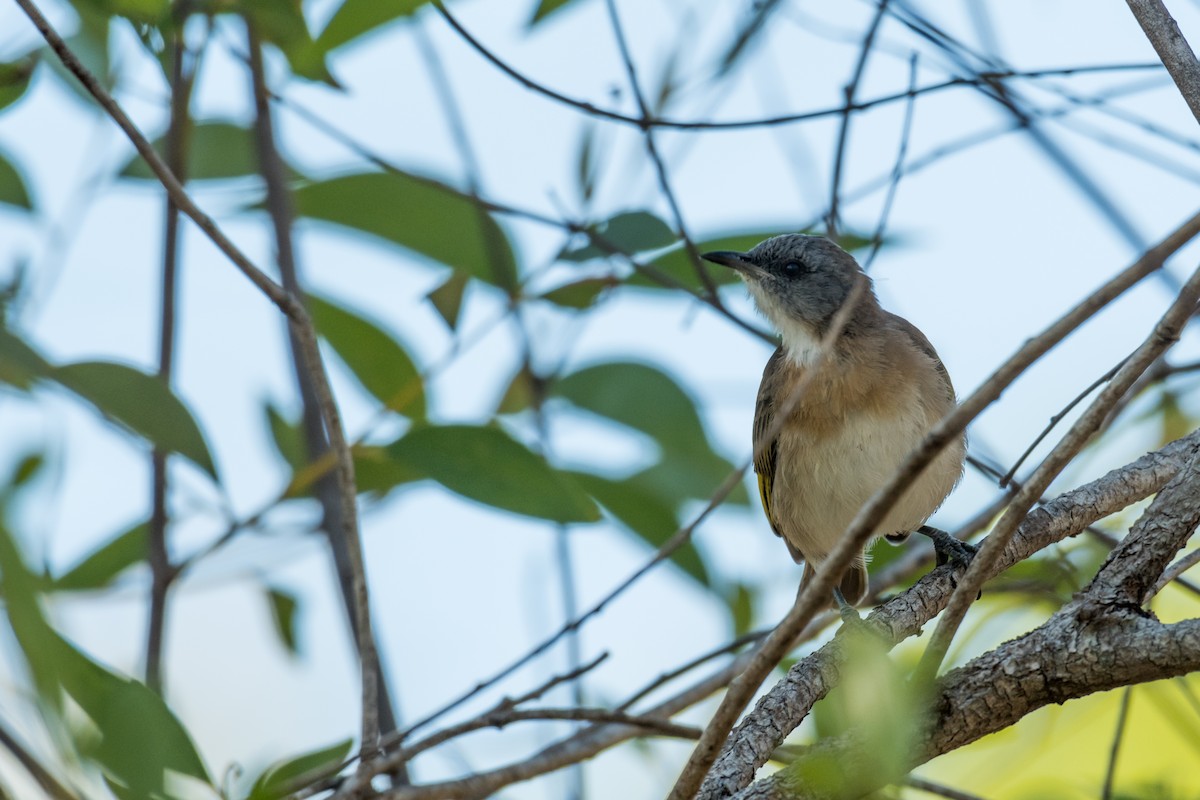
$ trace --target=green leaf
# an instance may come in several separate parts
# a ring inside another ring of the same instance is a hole
[[[270,434],[277,452],[294,473],[308,466],[307,447],[300,423],[288,420],[278,408],[269,402],[264,407]]]
[[[383,447],[360,445],[353,448],[352,453],[354,460],[357,489],[361,493],[372,493],[381,496],[404,484],[421,480],[426,476],[406,463],[399,462],[391,457],[387,449]]]
[[[647,490],[632,479],[614,480],[589,473],[571,472],[571,476],[615,518],[656,550],[680,529],[674,510],[656,494]],[[671,553],[670,560],[686,574],[705,587],[709,586],[709,575],[700,554],[690,541]]]
[[[297,0],[240,0],[233,9],[245,16],[261,38],[279,48],[286,58],[295,74],[313,81],[319,81],[337,87],[337,82],[329,72],[325,62],[325,54],[311,36],[303,12],[302,3]]]
[[[448,266],[466,275],[476,277],[512,292],[517,289],[517,272],[512,250],[502,229],[468,197],[451,189],[433,186],[410,175],[399,173],[361,173],[311,183],[300,188],[294,194],[297,212],[310,218],[327,221],[379,237]]]
[[[285,761],[278,762],[269,767],[256,779],[246,800],[277,800],[309,784],[335,773],[349,755],[353,742],[351,738],[332,745]]]
[[[19,488],[29,482],[41,471],[45,464],[45,458],[42,453],[32,452],[22,457],[15,466],[10,481],[10,485],[15,488]]]
[[[76,7],[87,6],[96,12],[108,16],[122,16],[136,23],[153,24],[164,20],[168,15],[170,8],[169,0],[73,0]]]
[[[543,380],[529,371],[528,366],[523,364],[514,375],[496,407],[496,413],[504,415],[518,413],[530,407],[538,393],[538,382]]]
[[[736,583],[726,598],[729,606],[735,637],[743,635],[750,631],[754,621],[754,609],[756,598],[753,588],[741,583]]]
[[[559,10],[568,5],[573,0],[540,0],[538,5],[527,26],[531,28],[542,21],[554,12]]]
[[[613,278],[589,278],[569,283],[544,293],[539,298],[564,308],[579,310],[585,310],[591,306],[603,292],[620,284]]]
[[[498,428],[491,426],[448,425],[416,427],[386,449],[391,457],[418,473],[465,497],[496,508],[562,523],[597,521],[601,517],[593,501],[578,486],[536,454]]]
[[[38,59],[35,53],[11,62],[0,62],[0,110],[15,102],[23,96],[28,86]]]
[[[74,2],[73,7],[80,19],[75,34],[66,38],[66,44],[88,70],[107,89],[112,89],[108,41],[110,25],[110,16],[93,8],[88,2]],[[57,55],[47,48],[45,52],[45,59],[54,72],[85,105],[89,111],[98,112],[100,107],[75,76],[63,66]]]
[[[688,252],[682,246],[657,257],[649,264],[654,270],[695,291],[701,291],[703,287]],[[696,243],[697,250],[701,253],[718,250],[747,251],[766,239],[784,232],[764,232],[732,233]],[[718,285],[737,283],[739,279],[735,271],[706,263],[704,265],[712,281]],[[635,272],[626,279],[626,285],[646,288],[673,289],[675,285],[666,285],[642,272]],[[851,232],[845,232],[836,239],[844,249],[851,252],[870,244],[870,238]],[[799,232],[813,234],[820,232],[811,230]]]
[[[31,388],[35,379],[47,376],[53,369],[37,352],[12,332],[0,327],[0,382],[27,390]]]
[[[299,603],[295,595],[275,587],[267,587],[266,591],[268,603],[274,628],[281,642],[290,655],[294,656],[298,655],[298,650],[295,626]]]
[[[439,286],[429,293],[426,297],[451,330],[456,330],[462,306],[465,290],[471,278],[466,274],[455,271]]]
[[[42,613],[37,595],[38,577],[29,571],[9,533],[0,525],[0,586],[11,628],[46,707],[61,716],[64,696],[68,694],[94,725],[97,736],[78,742],[82,754],[100,765],[108,778],[138,798],[165,795],[165,772],[170,771],[210,782],[205,768],[187,733],[159,696],[140,683],[111,672],[89,659],[50,627]]]
[[[414,418],[422,418],[426,412],[423,381],[416,367],[404,348],[395,338],[380,327],[348,309],[314,295],[308,295],[307,302],[318,330],[366,390],[388,408]]]
[[[125,365],[107,362],[83,362],[57,367],[50,375],[54,380],[93,403],[101,412],[142,436],[161,449],[179,454],[194,462],[216,480],[216,470],[204,437],[188,409],[159,378]]]
[[[578,246],[564,248],[557,257],[563,261],[581,262],[609,256],[611,248],[615,248],[620,252],[632,255],[641,252],[663,248],[678,241],[675,233],[661,220],[647,211],[623,212],[590,228],[608,247],[602,247],[589,240]]]
[[[51,589],[62,591],[82,591],[102,589],[110,584],[122,572],[146,559],[148,551],[148,524],[144,522],[135,525],[103,545],[51,583]]]
[[[195,124],[188,133],[186,179],[191,180],[215,180],[258,174],[258,164],[252,131],[229,122],[210,121]],[[143,159],[136,154],[118,173],[122,178],[158,180]],[[153,145],[156,151],[165,157],[166,141],[164,136],[154,140]]]
[[[317,39],[317,46],[324,52],[330,52],[392,21],[410,16],[428,0],[344,0]]]
[[[32,204],[24,181],[20,173],[13,164],[12,164],[0,154],[0,203],[5,204],[26,210],[32,210]]]

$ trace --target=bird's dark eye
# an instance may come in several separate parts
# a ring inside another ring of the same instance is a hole
[[[796,277],[805,272],[803,268],[798,262],[789,262],[784,265],[783,272],[788,277]]]

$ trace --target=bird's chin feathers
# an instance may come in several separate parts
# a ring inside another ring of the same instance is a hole
[[[760,312],[780,334],[788,357],[799,366],[811,365],[819,357],[820,341],[812,327],[808,324],[797,319],[784,308],[776,297],[766,290],[760,282],[752,278],[745,279],[750,294]]]

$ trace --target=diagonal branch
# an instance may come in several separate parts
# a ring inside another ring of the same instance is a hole
[[[1172,78],[1196,119],[1200,123],[1200,62],[1183,36],[1175,20],[1160,0],[1127,0],[1127,4]]]

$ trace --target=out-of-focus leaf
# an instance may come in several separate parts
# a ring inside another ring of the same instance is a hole
[[[539,389],[538,382],[543,380],[530,372],[526,365],[522,365],[512,379],[497,405],[496,414],[514,414],[525,410],[531,406]]]
[[[435,187],[412,176],[394,173],[361,173],[312,183],[298,189],[294,195],[298,213],[313,219],[323,220],[374,235],[418,253],[463,273],[515,292],[517,287],[517,273],[513,253],[504,232],[489,215],[481,214],[476,204],[467,196],[450,190]]]
[[[428,294],[427,298],[451,330],[456,330],[460,314],[465,291],[470,279],[469,275],[456,270],[439,286]]]
[[[567,477],[499,428],[491,426],[448,425],[417,427],[387,448],[390,456],[423,476],[435,480],[456,493],[490,506],[526,515],[563,523],[597,521],[601,516],[592,499]]]
[[[0,526],[0,584],[11,628],[46,708],[61,711],[64,693],[69,695],[95,726],[98,737],[79,742],[81,753],[100,765],[108,778],[135,797],[165,796],[165,772],[169,771],[211,782],[188,734],[159,696],[140,683],[111,672],[89,659],[52,629],[42,614],[37,593],[39,578],[28,570],[8,532]]]
[[[679,528],[676,514],[662,498],[640,486],[633,479],[615,480],[588,473],[572,472],[571,476],[615,518],[655,549],[664,544]],[[670,560],[685,573],[705,587],[709,586],[709,575],[700,554],[690,541],[671,553]]]
[[[344,0],[317,39],[317,46],[323,52],[330,52],[348,43],[393,21],[410,16],[428,0]]]
[[[736,583],[726,599],[729,607],[734,630],[734,636],[740,636],[750,631],[754,621],[755,592],[751,587],[741,583]]]
[[[663,248],[676,242],[676,234],[659,218],[645,211],[622,212],[591,228],[602,241],[623,253],[631,254]],[[589,240],[577,246],[568,246],[558,256],[559,260],[581,262],[610,256],[609,249],[599,246]]]
[[[89,6],[98,12],[110,16],[122,16],[136,23],[152,24],[163,20],[168,14],[170,7],[169,0],[75,0],[74,4],[77,8],[82,5]]]
[[[159,378],[125,365],[106,362],[82,362],[57,367],[50,375],[54,380],[88,400],[107,416],[121,423],[162,449],[182,455],[195,463],[216,479],[215,466],[201,431],[187,408]]]
[[[278,408],[268,402],[264,408],[271,437],[277,452],[293,471],[297,472],[307,466],[307,449],[300,423],[288,420]]]
[[[0,327],[0,382],[22,389],[29,389],[35,379],[48,375],[53,369],[37,352],[12,332]]]
[[[654,271],[687,288],[698,291],[704,288],[686,248],[680,247],[656,257],[649,265]],[[764,240],[784,232],[762,232],[732,233],[696,243],[699,253],[721,250],[746,252]],[[713,282],[719,285],[738,283],[738,274],[733,270],[704,262],[704,266]],[[666,285],[643,272],[635,272],[626,279],[625,284],[629,286],[663,289],[675,288],[672,284]],[[870,239],[852,232],[845,232],[836,239],[842,247],[850,252],[870,244]],[[811,234],[817,231],[799,231]]]
[[[245,128],[229,122],[209,121],[196,124],[189,132],[187,150],[187,180],[205,180],[226,179],[257,174],[258,164],[251,131]],[[155,176],[143,159],[135,154],[119,173],[122,178],[157,180]],[[165,137],[160,137],[153,142],[154,149],[165,158],[166,146]]]
[[[353,740],[347,739],[333,745],[284,761],[278,762],[269,767],[256,779],[246,800],[277,800],[308,784],[334,773],[349,755]]]
[[[298,655],[298,649],[296,635],[296,620],[299,604],[295,595],[276,587],[266,587],[266,596],[271,615],[272,623],[281,643],[290,655],[294,656]]]
[[[18,488],[26,484],[36,476],[42,469],[45,463],[45,458],[41,453],[31,452],[21,458],[14,469],[10,481],[10,486]]]
[[[406,351],[394,337],[372,322],[345,308],[315,295],[309,295],[307,301],[318,330],[366,390],[388,408],[415,418],[421,418],[426,413],[423,382],[419,373]]]
[[[663,451],[663,461],[640,474],[642,485],[655,490],[662,497],[677,501],[710,496],[733,469],[733,465],[712,450],[693,400],[673,378],[651,365],[629,362],[608,362],[584,368],[557,381],[550,387],[553,394],[568,400],[576,406],[647,434],[657,442]],[[746,503],[749,497],[740,483],[730,495],[729,502]]]
[[[561,307],[578,310],[584,310],[590,307],[603,292],[620,284],[613,278],[587,278],[567,284],[541,294],[540,299],[545,300]]]
[[[88,70],[108,89],[112,89],[108,43],[110,20],[110,15],[96,8],[88,2],[74,2],[73,7],[80,19],[75,33],[66,39],[66,44]],[[77,78],[64,67],[56,55],[47,49],[45,59],[53,71],[92,112],[100,110],[94,100]]]
[[[276,46],[284,55],[295,74],[310,80],[323,82],[336,87],[337,83],[328,70],[324,59],[325,54],[312,37],[303,14],[302,4],[296,0],[240,0],[236,6],[236,11],[246,17],[262,39]]]
[[[32,210],[30,198],[23,179],[19,170],[0,154],[0,203],[5,204],[26,210]]]
[[[599,174],[597,152],[597,126],[589,125],[584,128],[581,138],[577,158],[576,172],[577,186],[581,200],[585,205],[589,204],[594,194]]]
[[[420,480],[427,476],[407,464],[393,459],[385,447],[359,445],[353,448],[352,453],[354,460],[357,488],[360,493],[370,493],[381,496],[404,484]]]
[[[126,569],[145,560],[148,550],[148,523],[142,522],[125,531],[97,549],[51,583],[51,589],[61,591],[84,591],[101,589],[107,586]]]
[[[29,84],[30,78],[37,63],[37,54],[32,54],[11,62],[0,62],[0,109],[7,107],[23,96]]]
[[[570,4],[574,0],[540,0],[528,24],[531,28],[539,23],[554,12],[559,10]]]

